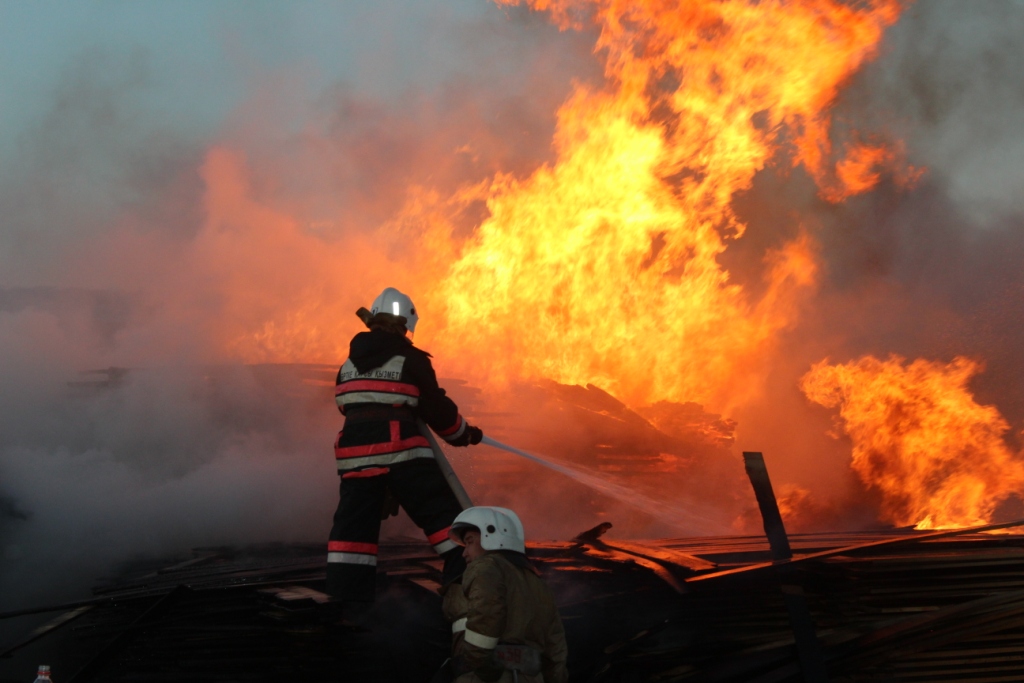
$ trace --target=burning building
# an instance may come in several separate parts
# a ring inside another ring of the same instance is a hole
[[[155,127],[128,153],[113,209],[69,211],[88,225],[63,251],[9,265],[0,293],[8,392],[0,474],[0,525],[6,586],[54,574],[48,539],[83,559],[73,593],[125,556],[269,541],[314,542],[324,535],[331,492],[329,442],[338,425],[328,388],[359,321],[352,313],[387,284],[415,293],[423,319],[415,344],[432,351],[444,384],[484,432],[573,469],[577,481],[493,451],[451,455],[473,498],[518,509],[535,538],[562,538],[565,548],[536,547],[538,556],[573,557],[571,537],[600,522],[613,522],[610,543],[657,537],[717,537],[719,541],[674,541],[673,549],[725,567],[766,559],[766,546],[746,553],[730,534],[760,534],[762,521],[738,452],[765,451],[788,531],[886,535],[981,526],[1024,517],[1019,372],[1021,207],[991,209],[984,228],[961,175],[977,175],[977,150],[996,158],[992,145],[960,143],[947,156],[923,154],[923,139],[963,113],[962,92],[990,82],[989,94],[1003,91],[1015,52],[937,39],[974,20],[952,5],[873,0],[701,1],[532,0],[500,3],[465,41],[483,74],[388,101],[335,85],[298,113],[276,98],[294,73],[268,74],[215,134],[177,148]],[[2,188],[17,235],[65,219],[44,189],[68,181],[45,160],[73,158],[37,141],[37,159]],[[146,79],[130,59],[116,84],[83,75],[57,92],[53,130],[74,130],[58,113],[99,126],[121,110],[102,99]],[[905,556],[816,564],[806,590],[843,592],[841,576],[882,575],[889,591],[918,556],[908,549]],[[872,630],[848,631],[856,599],[830,612],[825,600],[811,611],[838,629],[828,662],[853,661],[846,647]],[[711,568],[660,565],[633,547],[658,592]],[[956,611],[961,602],[921,599],[873,605],[878,610]],[[1013,10],[987,8],[982,15],[989,36],[1021,22]],[[955,547],[1012,556],[1016,541],[972,538]],[[11,612],[59,594],[44,581],[3,607]],[[509,30],[517,38],[494,67],[481,41]],[[107,539],[102,551],[63,530],[70,517]],[[808,537],[801,552],[855,545],[855,539]],[[109,365],[102,387],[73,373]],[[669,657],[662,671],[707,665]],[[238,510],[267,517],[256,531]],[[227,561],[229,550],[196,555]]]

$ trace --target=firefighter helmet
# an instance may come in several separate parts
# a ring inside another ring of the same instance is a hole
[[[515,512],[507,508],[482,506],[468,508],[458,515],[450,528],[449,537],[455,543],[463,546],[462,536],[469,529],[478,530],[481,536],[480,545],[485,550],[509,550],[525,554],[525,536],[523,526]]]
[[[414,332],[418,317],[415,306],[410,298],[395,288],[388,287],[375,299],[371,307],[370,313],[374,315],[378,313],[385,313],[406,318],[406,327],[410,333]]]

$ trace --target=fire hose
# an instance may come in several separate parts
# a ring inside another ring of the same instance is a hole
[[[482,439],[481,443],[515,454],[573,478],[576,479],[579,473],[568,468],[541,458],[493,439],[485,435]]]
[[[441,472],[459,503],[464,510],[473,506],[471,499],[448,460],[432,432],[422,419],[417,419],[417,425],[422,435],[427,439],[434,454],[435,460]]]
[[[473,505],[471,499],[437,441],[433,433],[422,420],[417,420],[420,432],[426,437],[433,451],[438,466],[460,504],[465,509]],[[579,473],[571,469],[546,460],[498,441],[487,436],[483,436],[481,443],[515,454],[570,477],[579,480]]]
[[[662,521],[682,529],[721,530],[722,520],[715,520],[651,498],[639,492],[582,469],[553,462],[496,440],[485,435],[480,443],[511,453],[564,475],[604,495],[633,506]],[[418,420],[420,431],[428,440],[434,453],[437,465],[463,509],[473,506],[469,496],[433,434],[422,420]]]

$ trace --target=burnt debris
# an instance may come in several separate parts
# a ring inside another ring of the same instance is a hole
[[[0,660],[0,680],[24,680],[41,661],[51,663],[62,681],[280,680],[304,677],[321,680],[423,681],[446,657],[450,631],[439,615],[439,562],[426,543],[392,541],[381,546],[377,603],[367,621],[370,629],[354,629],[340,621],[323,594],[324,563],[322,546],[301,544],[195,549],[192,556],[97,587],[92,600],[51,610],[57,618],[20,643],[9,644]],[[775,572],[755,569],[771,565],[772,553],[765,537],[724,537],[631,542],[607,540],[595,529],[571,542],[531,544],[527,552],[556,594],[570,640],[573,681],[804,681],[789,617]],[[794,561],[787,579],[802,587],[830,681],[919,680],[995,681],[1016,675],[1024,647],[1024,536],[975,534],[942,535],[896,531],[789,536]]]

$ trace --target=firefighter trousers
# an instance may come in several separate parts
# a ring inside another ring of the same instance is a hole
[[[361,471],[341,476],[339,500],[328,545],[327,591],[336,600],[366,602],[374,600],[378,544],[382,510],[386,494],[389,489],[412,520],[422,529],[436,552],[444,558],[443,581],[446,585],[460,576],[466,566],[460,548],[448,539],[448,529],[462,509],[433,459],[420,459],[395,464],[387,468],[377,468],[373,476],[361,476]]]

